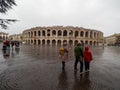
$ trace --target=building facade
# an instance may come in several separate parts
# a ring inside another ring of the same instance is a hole
[[[9,40],[13,41],[17,41],[22,42],[22,36],[23,38],[22,34],[13,34],[15,35],[11,35],[9,36]]]
[[[80,27],[81,28],[77,27],[67,26],[66,27],[60,26],[53,26],[51,27],[37,27],[26,30],[23,31],[23,40],[26,44],[39,45],[63,45],[64,42],[66,42],[70,45],[74,45],[78,43],[79,42],[81,42],[85,44],[92,45],[102,45],[103,43],[103,33],[101,31],[95,30],[87,29]]]
[[[7,39],[8,37],[8,33],[0,32],[0,42],[1,42]]]
[[[116,34],[105,37],[105,38],[104,41],[105,39],[105,44],[108,45],[120,45],[120,33],[118,34]]]

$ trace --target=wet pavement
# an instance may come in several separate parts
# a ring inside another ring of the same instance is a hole
[[[74,57],[73,48],[70,49],[69,54],[69,60],[66,64],[65,71],[62,71],[61,66],[61,62],[58,58],[58,47],[50,46],[49,47],[45,46],[31,46],[23,45],[18,49],[10,50],[10,52],[4,52],[0,49],[0,90],[120,90],[120,47],[93,47],[91,48],[93,55],[93,60],[91,63],[91,67],[89,72],[85,73],[85,72],[81,75],[80,76],[79,69],[79,63],[78,66],[78,71],[75,73],[73,68],[74,64]],[[3,48],[2,47],[0,44],[0,48]],[[10,55],[6,55],[6,54],[6,53]]]

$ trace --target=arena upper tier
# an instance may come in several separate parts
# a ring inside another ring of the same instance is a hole
[[[24,42],[28,44],[41,45],[63,45],[64,42],[66,42],[70,45],[74,45],[78,43],[79,42],[81,42],[85,44],[92,45],[102,45],[103,41],[103,33],[101,31],[95,30],[87,29],[80,27],[81,28],[77,27],[67,26],[66,27],[60,26],[54,26],[50,27],[37,27],[33,28],[23,31],[23,36]]]

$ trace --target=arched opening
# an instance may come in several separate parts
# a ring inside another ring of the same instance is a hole
[[[42,45],[45,45],[45,40],[43,38],[42,43]]]
[[[85,44],[88,45],[88,41],[86,39]]]
[[[63,32],[63,36],[67,36],[67,31],[65,29]]]
[[[54,29],[52,32],[52,36],[56,36],[56,31]]]
[[[75,38],[78,37],[78,31],[75,31]]]
[[[45,31],[42,31],[42,36],[45,36]]]
[[[36,36],[36,31],[34,31],[34,36]]]
[[[58,31],[58,36],[61,36],[62,34],[61,30]]]
[[[38,35],[39,37],[41,33],[39,32],[41,31],[38,31]]]
[[[48,29],[47,32],[47,36],[50,36],[50,29]]]
[[[38,45],[42,44],[41,43],[40,39],[39,41],[38,39]]]
[[[90,41],[90,45],[92,46],[92,41]]]
[[[33,44],[33,40],[31,40],[31,44]]]
[[[86,31],[85,36],[86,37],[88,37],[88,31]]]
[[[31,32],[31,37],[33,37],[33,32]]]
[[[58,46],[61,46],[61,40],[58,40],[57,43]]]
[[[94,41],[93,45],[94,43],[94,47],[96,45],[96,41]]]
[[[56,41],[54,40],[52,40],[52,45],[56,46],[54,45],[56,45]]]
[[[63,44],[67,44],[67,40],[63,40]]]
[[[75,40],[74,44],[75,43],[76,46],[78,44],[78,40]]]
[[[69,45],[72,46],[73,45],[73,41],[71,40],[69,40]]]
[[[36,39],[34,39],[34,45],[36,45]]]
[[[50,40],[47,40],[47,45],[50,45]]]
[[[84,32],[82,30],[80,33],[81,38],[82,37],[84,36]]]

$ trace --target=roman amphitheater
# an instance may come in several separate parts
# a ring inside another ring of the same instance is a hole
[[[88,29],[80,27],[66,26],[52,26],[50,27],[37,27],[26,30],[23,31],[23,40],[26,44],[39,45],[63,45],[64,42],[68,43],[70,45],[75,45],[79,42],[81,42],[85,44],[92,45],[102,45],[103,43],[103,32],[96,30]]]

